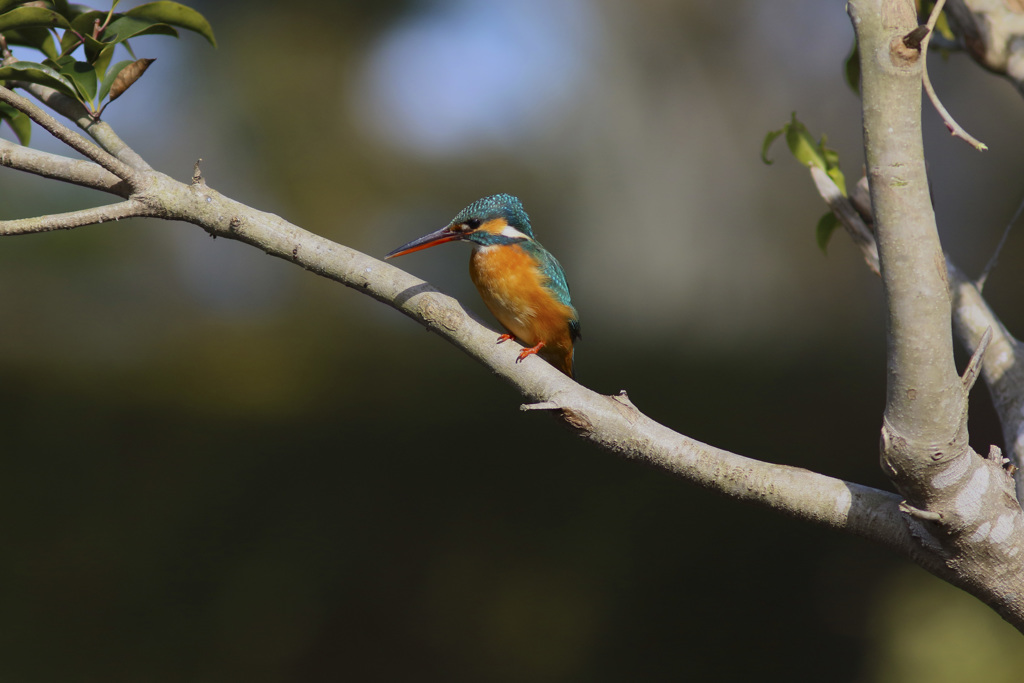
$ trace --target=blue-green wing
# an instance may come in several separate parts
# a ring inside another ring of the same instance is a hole
[[[532,251],[536,257],[541,270],[547,278],[547,286],[561,303],[573,308],[574,316],[569,322],[570,334],[573,340],[581,338],[579,319],[572,304],[569,287],[563,269],[557,259],[538,243],[534,241],[522,245]]]

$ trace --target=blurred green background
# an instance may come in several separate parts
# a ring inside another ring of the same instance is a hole
[[[3,454],[0,679],[23,681],[798,681],[1013,680],[1022,665],[1019,636],[979,604],[877,547],[723,499],[649,467],[596,451],[543,415],[519,412],[520,397],[465,356],[387,307],[241,244],[216,239],[187,224],[131,221],[0,242],[0,448]],[[858,101],[840,77],[853,36],[841,2],[530,0],[436,0],[417,2],[192,2],[214,23],[219,50],[196,37],[138,39],[135,52],[159,60],[104,116],[154,167],[186,181],[197,157],[212,188],[376,257],[443,224],[474,198],[501,191],[521,196],[539,237],[565,265],[585,330],[575,358],[581,383],[608,394],[625,388],[639,408],[683,433],[742,454],[889,489],[875,462],[885,375],[880,288],[841,233],[823,256],[812,231],[824,209],[807,176],[778,144],[771,168],[758,160],[762,138],[796,112],[816,134],[826,131],[852,183],[862,168]],[[939,221],[947,249],[967,272],[979,273],[1022,196],[1024,103],[1010,86],[955,55],[933,63],[932,78],[954,116],[992,149],[982,156],[952,138],[926,107],[925,136]],[[5,170],[0,175],[0,218],[23,217],[108,202],[105,197]],[[468,250],[454,245],[396,262],[487,315],[467,276]],[[1024,241],[1014,234],[985,292],[1013,331],[1021,329]],[[984,389],[975,392],[971,439],[979,450],[1001,440]],[[37,128],[32,144],[62,151]]]

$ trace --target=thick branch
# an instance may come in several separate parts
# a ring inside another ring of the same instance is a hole
[[[937,448],[952,455],[962,452],[967,444],[965,398],[954,363],[950,331],[951,313],[945,263],[934,220],[926,175],[920,123],[921,79],[919,53],[906,47],[901,38],[917,26],[913,3],[901,0],[865,0],[849,3],[861,48],[865,150],[887,312],[888,389],[884,423],[913,449],[909,457],[928,460]],[[901,471],[915,466],[912,462],[894,464]]]
[[[985,601],[1019,629],[1024,631],[1024,571],[1019,558],[1024,556],[1024,515],[1017,501],[1000,453],[984,459],[969,448],[967,430],[967,392],[956,371],[952,351],[951,304],[946,267],[932,209],[925,170],[920,122],[921,55],[906,38],[917,26],[913,0],[850,0],[848,7],[860,45],[866,160],[887,313],[888,396],[883,420],[881,457],[884,470],[907,497],[908,523],[924,549],[942,559],[956,574],[952,581]]]
[[[947,256],[946,261],[952,299],[952,314],[954,330],[964,350],[971,353],[978,348],[987,330],[992,330],[992,338],[981,357],[980,369],[999,417],[1008,454],[1016,469],[1015,477],[1018,500],[1024,500],[1024,390],[1024,346],[1011,335],[983,297],[978,284],[966,277]],[[861,251],[868,267],[878,275],[878,260],[876,244],[870,227],[873,223],[872,212],[863,177],[847,200],[827,174],[811,165],[810,171],[818,191]]]

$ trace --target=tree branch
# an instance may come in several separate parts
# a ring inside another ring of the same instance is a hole
[[[1024,500],[1024,390],[1024,346],[1009,333],[1000,319],[983,298],[979,282],[970,280],[946,255],[946,263],[950,281],[953,327],[962,347],[970,353],[979,348],[986,333],[991,331],[991,339],[978,358],[978,367],[973,369],[984,378],[1003,429],[1004,441],[1015,469],[1017,500]],[[871,228],[873,224],[870,198],[866,196],[865,177],[858,182],[848,199],[842,195],[835,183],[821,170],[811,165],[809,169],[819,192],[860,249],[869,268],[878,275],[877,250]]]
[[[124,197],[130,196],[130,188],[127,183],[95,163],[66,157],[37,150],[0,139],[0,165],[52,179],[106,192]]]
[[[931,444],[949,444],[954,453],[964,450],[966,439],[963,411],[965,400],[953,360],[948,284],[928,189],[920,125],[920,52],[905,47],[901,37],[917,26],[912,3],[895,0],[877,0],[849,3],[861,48],[864,109],[864,132],[868,174],[887,311],[887,324],[889,377],[885,421],[899,437],[919,443],[917,457],[929,458]],[[900,463],[899,467],[913,467],[913,463]]]
[[[879,266],[879,256],[874,235],[857,209],[851,199],[845,196],[840,189],[824,170],[812,164],[808,167],[817,190],[856,245],[861,251],[867,265],[876,275],[880,275]]]
[[[102,148],[123,162],[138,170],[152,170],[149,164],[123,141],[105,121],[93,117],[82,104],[53,89],[38,84],[17,82],[17,86],[30,93],[48,107],[72,121],[81,129],[91,136]]]
[[[987,330],[991,330],[992,338],[982,358],[981,374],[988,388],[1002,428],[1004,443],[1011,461],[1016,467],[1016,493],[1018,500],[1024,500],[1024,390],[1024,346],[1012,336],[989,306],[974,283],[951,262],[947,260],[953,303],[954,331],[966,349],[977,347]]]
[[[975,281],[975,285],[980,293],[983,289],[988,278],[998,262],[999,257],[1012,229],[1024,210],[1024,201],[1023,199],[1006,226],[994,250],[992,255],[981,273]]]
[[[11,89],[20,88],[31,94],[52,110],[64,116],[75,123],[78,127],[89,134],[102,148],[128,165],[141,170],[151,170],[150,165],[122,141],[108,124],[92,114],[79,102],[51,88],[34,83],[18,81],[9,81]],[[18,61],[10,52],[5,52],[1,63],[5,66]]]
[[[757,502],[794,517],[870,538],[903,554],[918,552],[898,512],[898,496],[800,469],[756,461],[703,444],[677,433],[644,415],[623,396],[604,396],[579,385],[540,359],[527,358],[521,365],[515,362],[520,349],[494,343],[496,333],[478,320],[457,301],[436,291],[427,283],[395,267],[291,225],[276,215],[259,212],[226,198],[203,185],[193,185],[185,206],[172,206],[170,216],[197,223],[215,235],[239,240],[362,292],[393,307],[451,342],[518,389],[531,404],[524,408],[552,410],[580,436],[614,453],[650,462],[703,486],[737,499]],[[197,220],[190,206],[208,209],[207,219]],[[941,574],[943,567],[932,562],[931,569]]]
[[[144,203],[134,200],[128,200],[120,203],[87,209],[24,219],[0,220],[0,236],[11,236],[70,229],[133,217],[146,217],[155,215]]]
[[[126,181],[133,187],[138,187],[139,178],[133,168],[108,152],[62,125],[58,121],[25,98],[0,85],[0,100],[20,110],[55,137],[101,166],[116,176]]]
[[[887,397],[882,430],[881,457],[883,468],[907,499],[905,509],[918,511],[906,520],[924,550],[942,558],[957,576],[950,581],[970,591],[1024,631],[1024,571],[1019,558],[1024,556],[1024,514],[1014,495],[1013,484],[1000,460],[982,458],[969,447],[967,429],[967,392],[955,368],[950,330],[952,313],[948,278],[928,189],[920,124],[921,53],[903,39],[918,26],[912,0],[850,0],[847,7],[856,30],[861,57],[864,139],[875,232],[887,312]]]
[[[927,51],[935,26],[946,0],[938,0],[934,6],[927,24],[925,33],[920,43],[922,77],[924,88],[930,100],[944,122],[947,128],[954,137],[959,137],[979,151],[987,151],[987,146],[972,136],[957,123],[941,102],[930,80],[927,64]]]

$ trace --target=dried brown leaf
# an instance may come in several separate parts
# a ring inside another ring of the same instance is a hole
[[[149,58],[145,58],[137,60],[120,71],[116,77],[110,89],[109,100],[112,101],[116,99],[141,77],[155,59]]]

